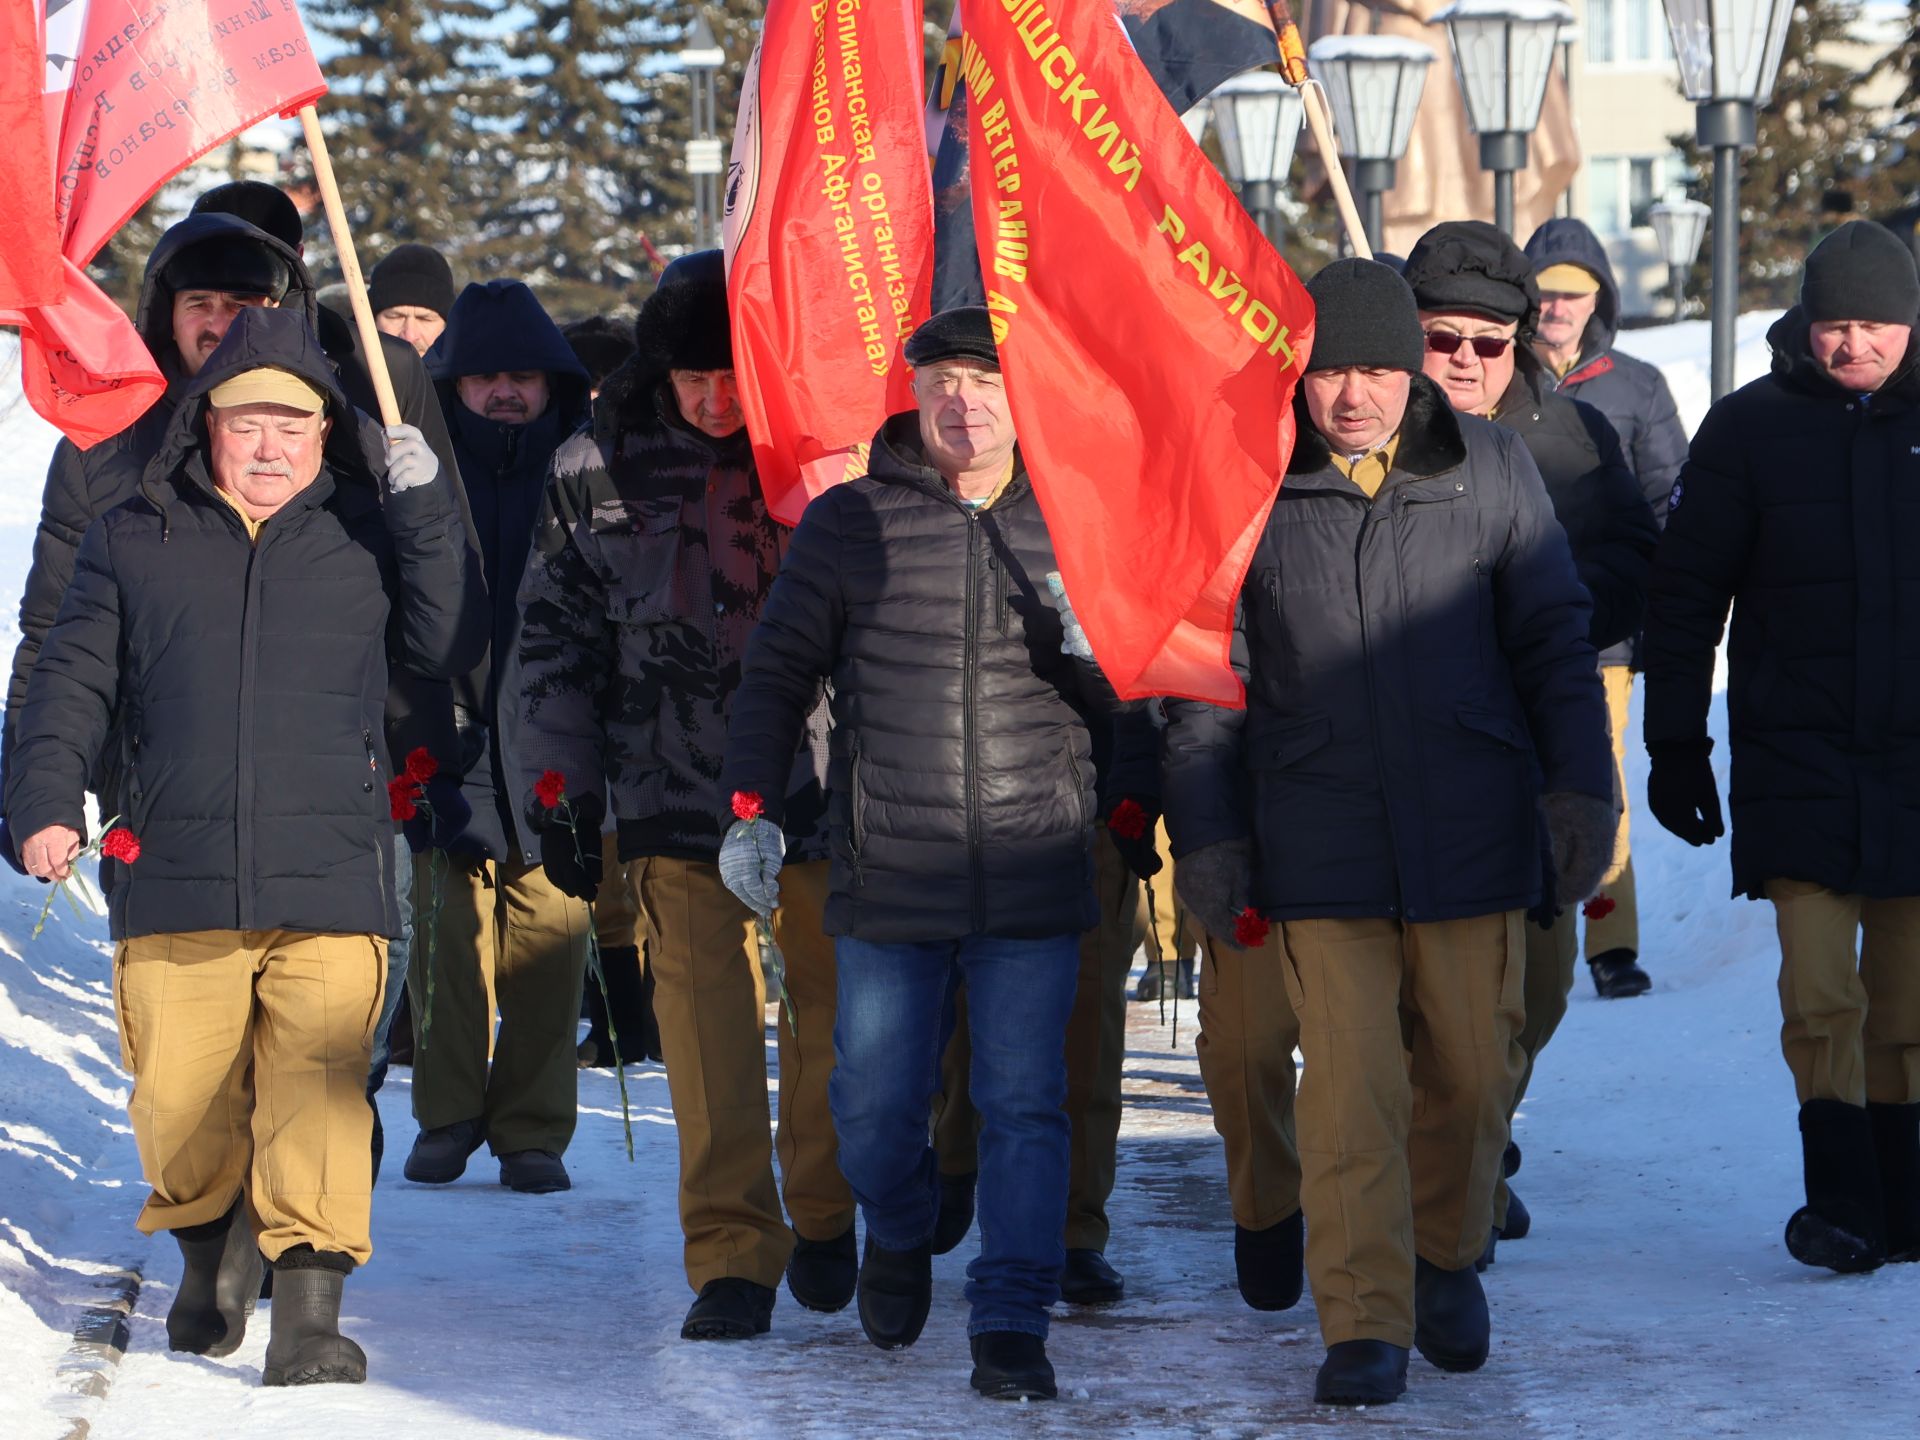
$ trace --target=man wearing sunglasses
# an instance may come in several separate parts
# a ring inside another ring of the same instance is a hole
[[[1483,221],[1447,222],[1428,231],[1409,254],[1406,276],[1420,307],[1424,373],[1441,387],[1455,411],[1491,420],[1519,436],[1537,466],[1593,604],[1588,639],[1597,652],[1632,637],[1639,628],[1657,532],[1656,521],[1608,421],[1593,407],[1560,393],[1528,345],[1539,317],[1539,295],[1531,261],[1504,233]],[[1575,910],[1588,895],[1560,892],[1547,895],[1527,928],[1526,1019],[1518,1038],[1526,1059],[1513,1107],[1525,1094],[1535,1061],[1566,1013],[1577,951]],[[1495,1202],[1495,1238],[1520,1239],[1531,1229],[1529,1211],[1509,1191],[1503,1175]],[[1509,1140],[1503,1168],[1508,1176],[1519,1168],[1520,1149]],[[1617,840],[1608,873],[1615,873],[1623,857]],[[1616,797],[1625,794],[1616,759]]]

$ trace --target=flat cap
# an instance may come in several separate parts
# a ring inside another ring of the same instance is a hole
[[[935,315],[916,329],[904,345],[904,357],[909,365],[918,368],[948,360],[969,359],[998,367],[1000,363],[988,309],[978,306],[955,307]]]

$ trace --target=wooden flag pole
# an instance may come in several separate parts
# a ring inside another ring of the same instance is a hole
[[[315,107],[310,104],[302,107],[298,113],[314,167],[316,183],[319,189],[353,312],[365,361],[380,407],[382,424],[389,427],[404,423],[395,393],[336,180]]]
[[[1300,92],[1306,119],[1313,134],[1352,248],[1358,258],[1373,259],[1373,252],[1341,162],[1330,112],[1322,87],[1308,75],[1305,48],[1287,0],[1268,0],[1268,8],[1275,23],[1282,76]]]

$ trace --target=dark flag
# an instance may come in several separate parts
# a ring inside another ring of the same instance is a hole
[[[1113,0],[1135,49],[1153,81],[1176,113],[1184,112],[1232,75],[1279,60],[1278,44],[1264,0]],[[927,108],[935,208],[935,255],[932,305],[935,313],[955,306],[984,304],[970,196],[967,99],[960,69],[963,0],[956,0],[947,42]]]

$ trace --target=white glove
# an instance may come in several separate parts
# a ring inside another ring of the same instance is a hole
[[[736,820],[725,834],[718,858],[718,868],[724,885],[755,914],[770,918],[779,900],[778,876],[784,859],[785,839],[781,827],[764,819]]]
[[[440,466],[438,459],[428,445],[421,431],[414,426],[402,424],[388,427],[384,431],[387,468],[387,482],[390,493],[398,493],[430,483],[438,477]]]
[[[1066,595],[1062,578],[1058,570],[1046,574],[1046,582],[1055,599],[1056,608],[1063,626],[1064,636],[1061,648],[1064,654],[1083,661],[1094,662],[1094,655],[1083,629],[1073,611]]]

